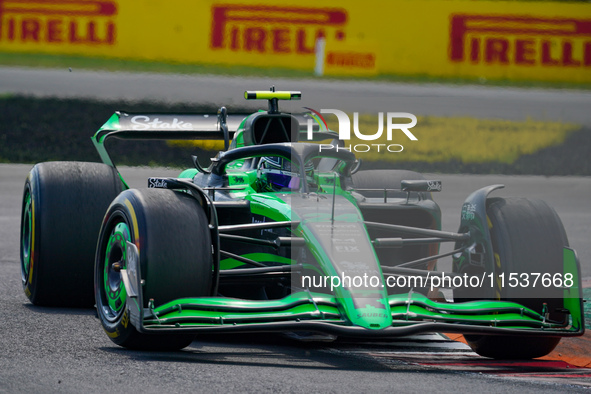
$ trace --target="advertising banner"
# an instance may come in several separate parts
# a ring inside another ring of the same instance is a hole
[[[243,0],[238,2],[173,0],[168,2],[108,0],[0,0],[0,51],[7,51],[116,57],[126,59],[233,66],[274,67],[313,71],[316,63],[318,38],[324,38],[323,69],[325,75],[365,75],[388,74],[496,79],[591,82],[591,5],[584,3],[534,2],[407,0],[372,0],[365,2],[346,0],[339,2],[302,0],[280,2]]]

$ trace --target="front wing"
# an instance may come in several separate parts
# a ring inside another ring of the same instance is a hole
[[[564,289],[564,307],[568,314],[563,322],[550,321],[547,314],[540,314],[515,302],[486,300],[457,303],[436,302],[419,293],[389,295],[388,300],[392,315],[392,326],[381,329],[370,329],[352,325],[340,311],[338,299],[331,295],[306,291],[294,293],[282,299],[260,301],[215,297],[183,298],[155,307],[151,300],[144,309],[139,281],[134,283],[139,277],[139,265],[131,263],[134,272],[124,269],[120,271],[127,290],[127,311],[131,324],[141,333],[170,332],[218,333],[307,331],[320,332],[339,336],[384,338],[402,336],[423,332],[450,332],[466,334],[482,334],[540,336],[576,336],[584,334],[584,319],[581,295],[581,283],[579,274],[575,276],[574,286]],[[579,273],[579,263],[573,249],[564,248],[564,272]],[[127,250],[133,257],[133,250]]]

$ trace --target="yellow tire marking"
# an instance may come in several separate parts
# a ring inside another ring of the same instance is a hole
[[[499,275],[497,273],[497,277],[496,296],[497,300],[501,300],[501,279]],[[501,263],[500,257],[498,253],[494,253],[494,257],[496,266],[498,268],[498,272],[500,272],[502,268]]]
[[[134,232],[134,242],[139,251],[139,235],[137,218],[135,212],[131,203],[127,198],[124,203],[126,203],[125,204],[129,210],[131,216],[132,224]]]
[[[107,335],[108,337],[112,338],[116,338],[120,335],[118,330],[117,328],[115,332],[111,332],[107,331],[103,326],[103,329]]]
[[[129,323],[129,317],[127,309],[122,317],[121,322],[124,328],[128,328],[127,327]]]
[[[498,273],[496,276],[496,286],[497,284],[495,291],[496,298],[497,300],[501,300],[501,279]],[[498,253],[494,253],[494,257],[496,268],[495,266],[495,271],[497,272],[501,272],[502,268],[500,257]],[[493,226],[492,221],[491,221],[489,216],[487,214],[487,222],[489,230],[493,228]]]
[[[32,190],[32,185],[30,189],[31,199],[31,206],[32,216],[31,220],[32,224],[31,235],[31,247],[29,253],[30,257],[29,266],[29,275],[28,282],[31,283],[33,278],[34,257],[35,255],[34,251],[35,243],[35,208],[33,195]],[[29,182],[30,186],[32,184]]]

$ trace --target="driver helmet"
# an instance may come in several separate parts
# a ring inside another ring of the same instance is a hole
[[[261,191],[270,191],[275,192],[283,190],[296,190],[300,188],[300,174],[298,166],[287,159],[280,157],[262,157],[258,166],[258,178],[261,185]],[[314,167],[312,162],[308,162],[305,167],[307,177],[312,177]]]

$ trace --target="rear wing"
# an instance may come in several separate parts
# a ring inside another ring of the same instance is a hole
[[[217,114],[176,114],[154,113],[130,113],[119,111],[115,112],[111,117],[91,138],[103,162],[108,165],[116,167],[106,149],[105,142],[111,138],[130,140],[225,140],[225,150],[228,149],[230,141],[243,122],[252,113],[243,113],[228,115],[225,107],[221,107]],[[314,134],[312,141],[319,141],[327,139],[338,139],[338,134],[330,131],[321,131],[318,124],[310,124],[309,118],[302,114],[293,114],[299,125],[299,132],[304,135],[310,127]]]
[[[243,114],[227,115],[223,106],[219,114],[163,114],[155,113],[135,114],[118,111],[105,123],[92,138],[98,142],[102,142],[107,138],[112,137],[124,139],[224,139],[224,133],[221,125],[226,124],[231,135],[237,130],[240,124],[249,114]]]
[[[114,167],[113,162],[106,149],[105,142],[111,138],[131,140],[225,140],[226,150],[230,141],[242,122],[249,114],[239,114],[227,115],[226,108],[222,107],[217,114],[172,114],[150,113],[141,114],[116,111],[111,117],[91,138],[103,162]]]

